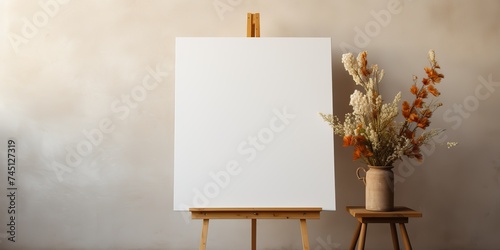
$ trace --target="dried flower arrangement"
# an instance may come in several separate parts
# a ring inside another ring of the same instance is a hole
[[[430,97],[438,97],[440,94],[435,85],[441,82],[445,75],[438,72],[439,66],[435,59],[435,52],[431,49],[427,55],[431,66],[423,68],[428,76],[419,81],[415,75],[410,90],[414,98],[413,102],[403,101],[401,111],[404,121],[400,122],[395,121],[399,113],[398,108],[401,97],[400,91],[391,103],[384,103],[378,88],[384,74],[384,70],[379,70],[377,64],[367,68],[367,52],[361,52],[356,59],[351,53],[343,54],[342,59],[345,68],[352,77],[356,84],[363,87],[364,92],[357,90],[350,96],[350,104],[353,108],[353,112],[346,114],[343,123],[336,115],[319,113],[323,119],[330,124],[335,134],[343,137],[343,146],[354,146],[353,160],[361,159],[367,164],[373,166],[391,166],[395,161],[400,159],[404,156],[422,161],[421,146],[443,131],[443,129],[428,129],[432,115],[443,104]]]

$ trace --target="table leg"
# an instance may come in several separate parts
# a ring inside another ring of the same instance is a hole
[[[391,232],[393,244],[393,248],[396,250],[399,250],[399,244],[397,232],[396,228],[395,223],[390,223]]]
[[[406,228],[404,223],[400,223],[399,225],[405,247],[406,250],[411,250],[412,248]]]
[[[303,250],[310,250],[309,245],[308,235],[307,228],[306,219],[300,219],[300,223],[301,233],[302,238]]]
[[[367,227],[367,223],[362,223],[361,227],[361,231],[358,244],[358,250],[364,250],[365,242]]]
[[[349,248],[350,250],[354,250],[358,241],[361,229],[361,222],[358,222],[355,232],[351,241],[351,244]]]
[[[251,227],[252,233],[252,237],[251,242],[252,248],[250,249],[255,250],[256,250],[256,219],[252,219],[252,229]]]
[[[209,219],[203,219],[202,232],[200,245],[199,249],[202,250],[206,250],[206,246],[207,240],[208,231]]]

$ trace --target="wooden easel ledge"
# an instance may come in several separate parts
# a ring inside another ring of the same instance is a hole
[[[191,208],[190,210],[192,214],[192,219],[320,219],[320,213],[323,209],[318,207],[314,207],[312,208]]]

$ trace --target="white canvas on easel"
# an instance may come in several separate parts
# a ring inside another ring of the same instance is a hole
[[[334,164],[332,130],[318,117],[318,112],[332,113],[331,43],[330,38],[177,38],[176,47],[174,190],[174,210],[186,210],[197,207],[320,207],[326,210],[335,210]]]

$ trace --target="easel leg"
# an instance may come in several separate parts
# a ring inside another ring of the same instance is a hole
[[[208,231],[209,219],[203,219],[202,232],[200,246],[199,250],[206,250],[206,246]]]
[[[252,248],[250,249],[255,250],[256,250],[256,219],[252,219],[252,229],[251,227],[252,235],[251,244]]]
[[[390,223],[391,232],[393,244],[393,248],[396,250],[399,250],[399,244],[397,232],[396,228],[395,223]]]
[[[405,247],[406,250],[411,250],[412,248],[406,228],[404,224],[405,223],[400,223],[399,225]]]
[[[362,223],[361,227],[361,231],[358,244],[358,250],[364,250],[365,242],[367,227],[367,223]]]
[[[300,224],[302,238],[303,250],[309,250],[309,244],[307,228],[306,219],[300,219]]]
[[[357,227],[353,236],[352,241],[351,239],[351,244],[349,249],[352,250],[354,250],[356,246],[357,242],[358,241],[361,229],[361,222],[358,222]]]

